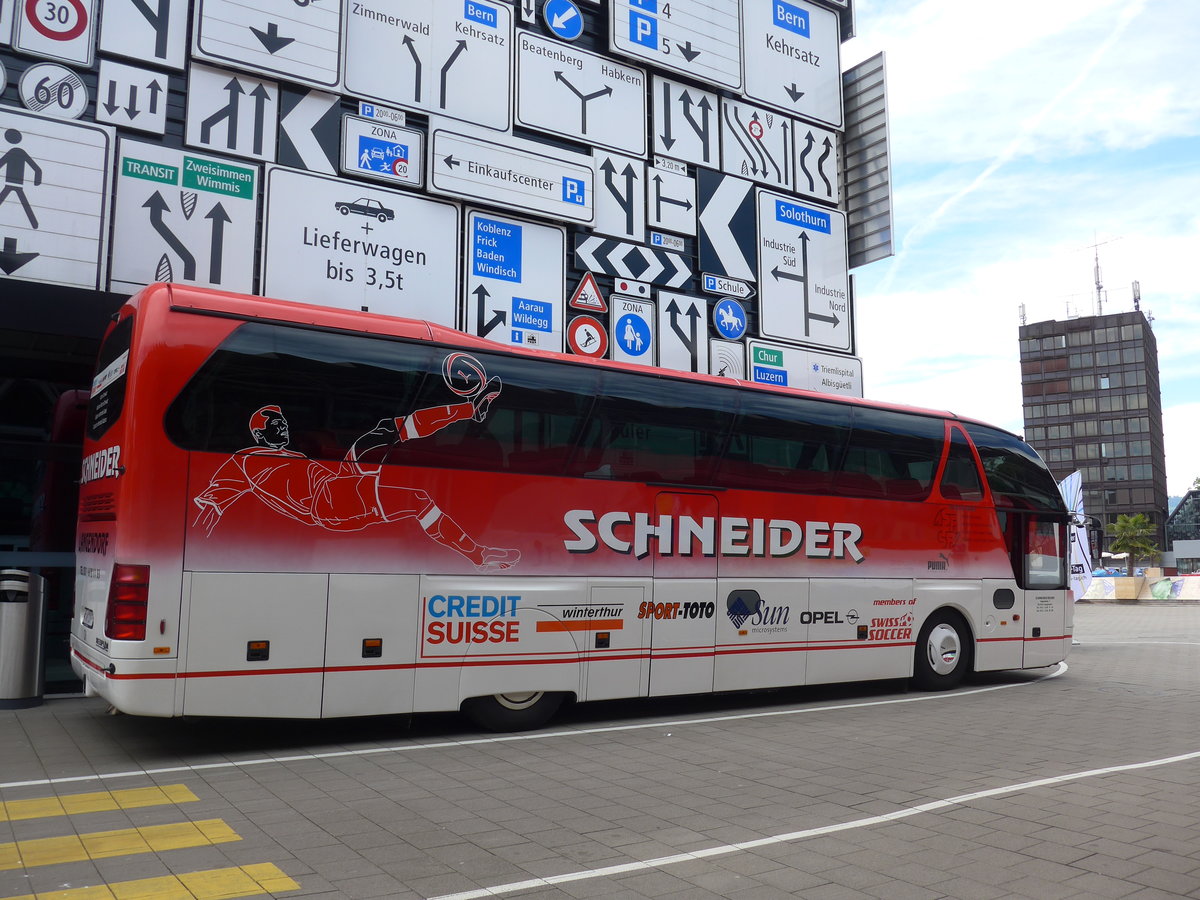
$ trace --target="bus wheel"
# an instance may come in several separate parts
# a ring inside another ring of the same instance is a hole
[[[970,666],[970,634],[964,621],[957,613],[942,610],[930,617],[921,630],[916,646],[913,682],[918,688],[924,690],[947,690],[957,686],[961,682]]]
[[[539,727],[549,720],[563,702],[564,693],[535,691],[475,697],[464,700],[462,711],[477,725],[490,731],[519,731]]]

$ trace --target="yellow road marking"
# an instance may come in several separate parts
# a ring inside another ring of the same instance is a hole
[[[223,900],[298,890],[301,886],[276,866],[268,863],[122,882],[109,885],[71,889],[10,897],[2,900]]]
[[[89,793],[46,798],[0,802],[0,822],[72,815],[85,813],[140,808],[152,806],[194,802],[199,799],[185,785],[169,785],[165,786]]]
[[[33,839],[0,845],[0,871],[152,852],[158,852],[242,840],[226,823],[219,819],[144,827],[51,838]]]

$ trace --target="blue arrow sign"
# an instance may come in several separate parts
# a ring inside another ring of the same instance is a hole
[[[583,31],[584,22],[578,6],[571,0],[547,0],[543,8],[543,15],[546,25],[554,35],[564,40],[573,41],[580,37]]]

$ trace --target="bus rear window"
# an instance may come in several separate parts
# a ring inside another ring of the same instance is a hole
[[[120,417],[124,405],[127,382],[127,372],[134,316],[129,314],[115,326],[101,346],[87,412],[86,436],[92,440],[99,440]]]
[[[989,427],[966,423],[965,428],[975,444],[996,505],[1015,509],[1060,512],[1064,511],[1064,503],[1052,475],[1031,447],[1015,436]]]

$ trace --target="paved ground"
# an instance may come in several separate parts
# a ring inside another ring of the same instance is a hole
[[[777,692],[763,695],[579,706],[539,733],[499,738],[475,733],[453,716],[318,723],[141,719],[106,715],[99,700],[62,699],[0,717],[0,899],[33,893],[72,900],[118,897],[434,897],[777,898],[1108,898],[1200,897],[1200,606],[1080,605],[1069,669],[992,676],[947,695],[909,693],[896,683]]]

